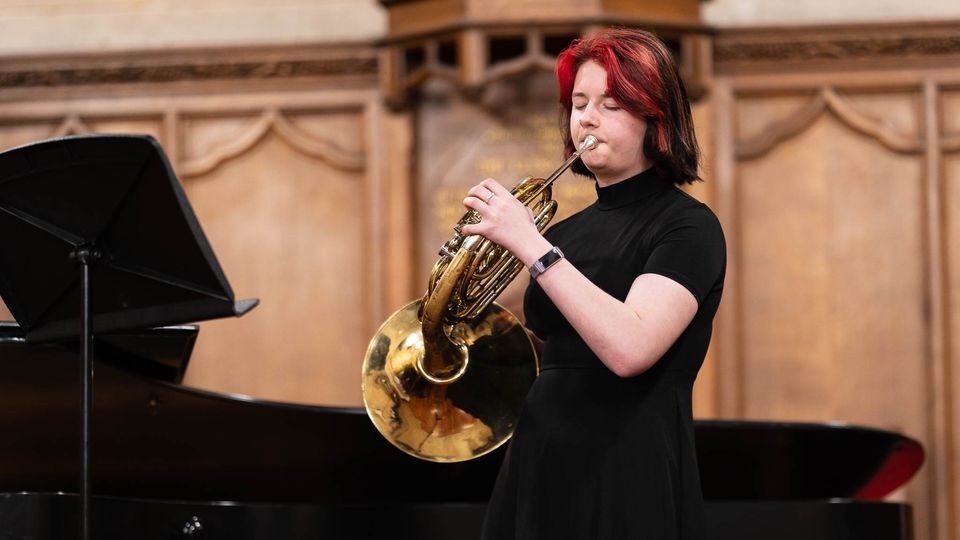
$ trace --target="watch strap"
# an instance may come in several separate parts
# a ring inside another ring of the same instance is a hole
[[[550,250],[531,265],[529,271],[532,279],[536,280],[540,274],[544,273],[547,269],[564,258],[564,254],[562,252],[557,246],[553,246]]]

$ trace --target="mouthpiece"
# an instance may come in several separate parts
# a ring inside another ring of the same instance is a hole
[[[553,182],[577,160],[582,153],[596,146],[598,142],[597,138],[592,135],[585,136],[585,138],[579,149],[575,152],[556,170],[542,183],[544,187],[550,186]]]
[[[578,151],[578,154],[590,149],[594,147],[598,142],[596,137],[592,135],[588,135],[585,139]]]

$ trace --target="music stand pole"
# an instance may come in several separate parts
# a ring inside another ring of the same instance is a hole
[[[87,246],[81,246],[70,255],[80,265],[81,283],[81,344],[82,367],[82,423],[80,501],[81,540],[90,540],[91,527],[91,477],[90,473],[91,455],[93,366],[91,355],[92,339],[90,263],[100,258],[99,252]]]

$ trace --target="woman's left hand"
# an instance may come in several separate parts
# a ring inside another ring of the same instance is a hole
[[[537,229],[531,209],[523,204],[508,190],[494,179],[488,178],[470,189],[463,203],[466,207],[478,212],[482,218],[480,223],[465,226],[461,229],[464,235],[478,234],[500,245],[522,259],[520,248],[534,243],[542,237]]]

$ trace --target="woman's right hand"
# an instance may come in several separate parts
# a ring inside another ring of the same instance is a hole
[[[466,207],[477,212],[481,218],[481,223],[466,225],[461,229],[464,235],[478,234],[503,247],[512,253],[528,266],[542,254],[543,244],[549,245],[537,229],[531,209],[522,203],[507,189],[494,179],[488,178],[471,188],[463,202]]]

